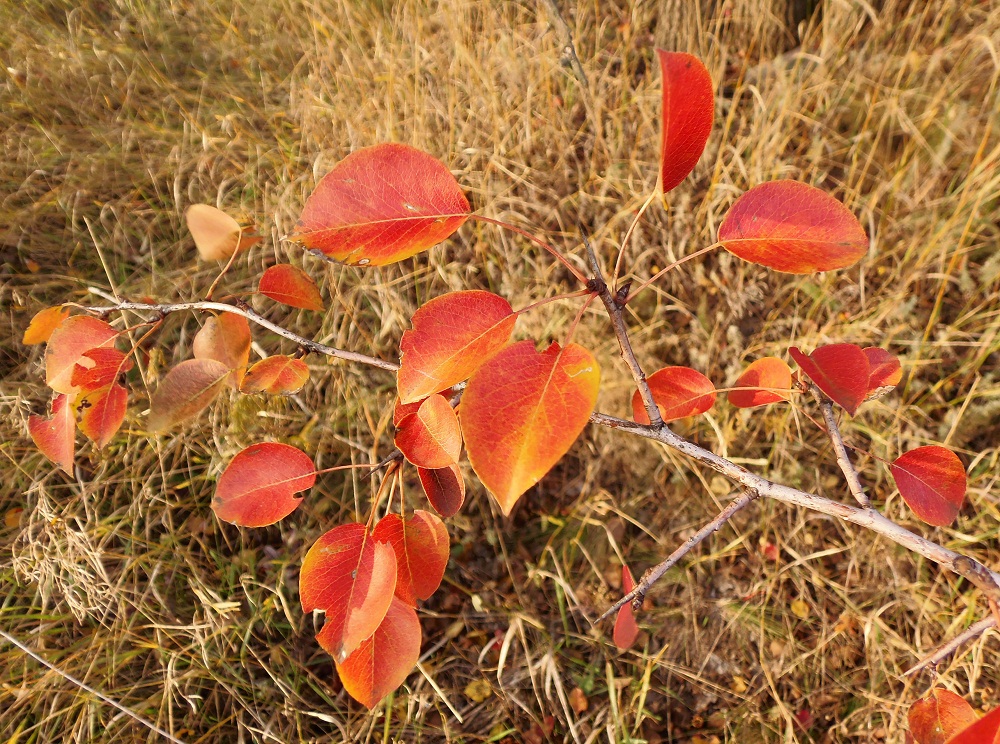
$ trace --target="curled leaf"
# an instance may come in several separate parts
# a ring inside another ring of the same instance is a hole
[[[206,204],[191,204],[185,212],[185,220],[200,256],[204,260],[226,260],[237,252],[251,247],[261,241],[261,237],[244,234],[238,222],[223,211]]]
[[[462,434],[458,419],[452,406],[443,396],[435,394],[424,399],[415,414],[405,418],[401,424],[395,438],[396,445],[410,463],[426,469],[446,468],[458,462],[462,445]]]
[[[43,309],[34,315],[23,335],[22,344],[31,345],[46,343],[55,329],[69,317],[70,307],[60,305]]]
[[[303,360],[283,355],[274,355],[258,361],[248,369],[240,385],[240,391],[247,394],[263,392],[271,394],[290,395],[299,391],[309,379],[309,369]]]
[[[277,443],[259,443],[244,449],[234,457],[218,480],[212,508],[219,519],[245,527],[262,527],[276,523],[293,512],[301,503],[304,497],[295,495],[313,488],[316,478],[315,467],[311,458],[300,450],[289,445]]]
[[[319,290],[312,278],[299,268],[288,264],[278,264],[268,268],[261,277],[258,287],[258,291],[273,300],[292,307],[318,311],[324,310],[324,304]]]
[[[733,385],[734,388],[744,388],[731,390],[728,394],[728,399],[731,404],[739,408],[751,408],[789,400],[792,380],[790,367],[779,357],[763,357],[750,364]]]
[[[890,469],[900,493],[906,503],[922,521],[935,526],[948,526],[955,520],[963,504],[967,486],[965,470],[958,456],[944,447],[937,445],[928,445],[906,452],[893,462]]]
[[[616,646],[621,650],[626,650],[634,644],[639,632],[631,603],[626,603],[618,611],[613,632],[613,639]],[[623,594],[627,594],[635,588],[635,583],[628,566],[622,565],[622,586]]]
[[[396,555],[397,571],[395,596],[414,607],[417,600],[425,600],[431,597],[440,585],[450,555],[447,529],[441,519],[428,511],[416,510],[413,514],[405,518],[398,514],[388,514],[377,523],[372,534],[373,540],[390,543]]]
[[[853,344],[835,344],[819,347],[808,356],[795,347],[789,348],[789,353],[802,370],[816,385],[823,393],[853,416],[867,395],[870,369],[868,359],[861,348]]]
[[[80,413],[79,428],[100,449],[108,444],[121,427],[127,411],[127,392],[124,387],[115,382],[99,388],[87,388],[77,396],[74,405]]]
[[[238,386],[243,376],[248,363],[252,339],[248,321],[243,315],[225,312],[215,316],[209,316],[195,337],[193,344],[193,352],[195,359],[208,359],[218,361],[230,369],[234,373],[227,377],[227,382],[234,387]]]
[[[711,131],[714,115],[714,94],[712,80],[703,63],[691,54],[657,49],[656,53],[659,60],[663,84],[662,107],[660,186],[664,193],[678,186],[693,169],[703,152]]]
[[[443,518],[451,517],[459,511],[464,503],[466,488],[460,467],[456,464],[444,468],[436,469],[416,468],[422,486],[430,504]]]
[[[99,347],[113,347],[118,334],[109,324],[100,319],[84,315],[69,317],[53,331],[48,341],[45,354],[46,382],[53,390],[60,393],[75,394],[78,389],[71,381],[77,364],[88,369],[96,363],[84,356],[86,352]]]
[[[53,397],[51,417],[31,415],[28,421],[28,430],[33,442],[44,455],[69,475],[73,476],[73,467],[75,451],[75,441],[76,421],[73,408],[69,400],[70,396],[64,393]]]
[[[84,391],[90,391],[117,383],[121,375],[134,367],[131,358],[116,348],[100,347],[85,352],[81,361],[85,364],[89,362],[93,366],[84,366],[80,363],[76,364],[71,379],[71,385]]]
[[[660,369],[649,376],[647,381],[664,422],[669,422],[690,416],[699,415],[710,409],[714,404],[716,397],[715,387],[709,379],[695,370],[681,366],[673,366]],[[650,424],[639,390],[633,393],[632,401],[633,415],[637,423]]]
[[[227,365],[212,359],[190,359],[182,362],[168,372],[153,394],[150,403],[149,430],[153,432],[161,432],[197,415],[209,405],[224,387],[232,371]]]
[[[868,400],[880,398],[894,390],[903,377],[899,359],[891,353],[878,347],[867,347],[862,349],[868,360],[870,370],[866,398]]]

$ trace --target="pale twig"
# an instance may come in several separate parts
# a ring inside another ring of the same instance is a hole
[[[596,110],[587,75],[577,53],[572,30],[562,15],[555,0],[543,0],[563,38],[563,55],[578,80],[589,116],[595,127],[599,127],[600,123],[596,115]]]
[[[903,676],[911,676],[928,667],[935,667],[946,658],[957,651],[959,647],[979,637],[991,628],[998,626],[997,619],[993,614],[976,623],[960,634],[944,644],[931,654],[906,671]]]
[[[834,448],[837,463],[844,475],[851,493],[861,506],[865,508],[871,508],[871,503],[869,497],[865,492],[858,473],[849,457],[833,411],[833,402],[823,396],[815,385],[810,385],[810,390],[820,405],[826,425],[827,433]]]

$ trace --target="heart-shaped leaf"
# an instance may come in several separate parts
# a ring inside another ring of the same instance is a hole
[[[240,391],[246,394],[265,392],[271,394],[290,395],[299,391],[309,379],[309,369],[303,360],[283,355],[273,355],[257,362],[248,369],[240,385]]]
[[[750,364],[733,385],[734,389],[728,393],[728,399],[731,404],[739,408],[751,408],[788,400],[790,399],[791,377],[791,370],[785,361],[777,357],[763,357]]]
[[[31,345],[46,343],[55,329],[61,325],[69,316],[70,307],[60,305],[43,309],[34,315],[23,335],[22,344]]]
[[[185,212],[185,220],[200,256],[204,260],[226,260],[235,253],[253,246],[262,241],[259,236],[245,234],[236,220],[221,210],[206,204],[192,204]]]
[[[789,353],[802,370],[816,385],[823,393],[853,416],[868,393],[869,367],[868,358],[859,346],[852,344],[834,344],[817,348],[808,356],[795,347],[789,348]]]
[[[193,344],[193,352],[195,359],[208,359],[218,361],[234,372],[227,378],[227,382],[234,387],[238,386],[244,374],[248,363],[252,339],[248,321],[243,315],[225,312],[215,316],[209,316],[195,337]]]
[[[72,477],[75,451],[75,441],[76,421],[73,407],[69,401],[70,395],[60,394],[53,397],[51,417],[31,415],[28,421],[28,432],[37,448],[51,461]]]
[[[197,415],[209,405],[224,387],[231,374],[230,367],[213,359],[190,359],[182,362],[168,372],[151,397],[148,427],[151,432],[161,432]]]
[[[127,411],[127,390],[116,382],[99,388],[87,388],[77,396],[74,405],[80,413],[79,428],[100,450],[111,440],[121,427]]]
[[[894,390],[903,377],[899,359],[891,353],[878,347],[867,347],[862,350],[868,359],[870,369],[866,399],[868,400],[880,398]]]
[[[421,468],[430,469],[446,468],[458,462],[462,445],[462,434],[458,419],[453,408],[443,396],[435,394],[430,396],[423,401],[414,415],[408,416],[403,420],[395,437],[395,445],[401,451],[408,461]]]
[[[951,451],[939,445],[928,445],[906,452],[893,462],[890,469],[899,491],[904,500],[922,521],[935,526],[948,526],[955,520],[963,504],[967,486],[965,470],[959,458]]]
[[[313,279],[302,270],[289,264],[278,264],[268,268],[261,277],[258,287],[258,291],[273,300],[292,307],[318,311],[325,310],[320,292]]]
[[[455,515],[461,508],[464,503],[466,490],[465,483],[460,468],[456,463],[448,467],[437,469],[427,469],[418,467],[417,471],[422,486],[430,504],[441,516],[447,518]]]
[[[78,388],[71,383],[76,364],[88,368],[95,364],[94,360],[83,357],[86,352],[99,347],[112,347],[118,334],[109,324],[102,320],[89,316],[81,315],[69,317],[53,331],[48,341],[45,354],[46,374],[46,383],[58,393],[76,394]]]
[[[681,366],[673,366],[660,369],[649,376],[647,381],[664,422],[669,422],[690,416],[702,414],[712,407],[716,399],[716,392],[713,383],[705,376],[693,369]],[[637,423],[650,424],[639,390],[633,393],[632,401],[633,415]]]
[[[1000,744],[1000,707],[992,710],[985,716],[953,736],[947,740],[945,744]]]
[[[711,131],[714,115],[714,92],[711,78],[703,63],[691,54],[656,49],[662,76],[662,108],[660,185],[663,192],[667,192],[679,185],[693,169],[703,152]]]
[[[616,646],[621,650],[626,650],[634,644],[639,632],[631,602],[622,606],[618,612],[613,632],[613,639]],[[635,583],[628,566],[622,565],[622,586],[623,594],[627,594],[635,588]]]
[[[301,503],[304,497],[295,495],[313,488],[316,478],[315,467],[311,458],[300,450],[289,445],[277,443],[258,443],[243,450],[234,457],[218,480],[212,507],[218,519],[245,527],[262,527],[276,523],[293,512]]]
[[[933,688],[926,696],[911,705],[908,715],[909,731],[917,744],[945,744],[948,738],[960,732],[978,720],[976,713],[968,702],[961,697],[943,688]]]
[[[374,540],[389,543],[395,552],[397,564],[396,596],[413,607],[417,600],[425,600],[432,596],[440,584],[450,555],[448,534],[444,523],[435,514],[417,509],[411,516],[405,518],[395,513],[388,514],[377,523],[372,534]]]

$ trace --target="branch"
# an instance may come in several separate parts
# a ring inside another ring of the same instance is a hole
[[[562,36],[564,45],[563,54],[564,59],[572,69],[579,83],[589,117],[596,127],[600,123],[595,114],[595,108],[588,78],[577,53],[572,31],[568,24],[563,17],[555,0],[543,0]]]
[[[943,645],[930,655],[906,671],[903,676],[911,676],[928,667],[935,667],[943,660],[953,653],[961,646],[977,638],[990,629],[998,625],[996,615],[991,615],[976,623],[960,634]]]
[[[871,508],[870,498],[865,493],[857,471],[850,459],[833,412],[833,402],[822,396],[816,386],[811,384],[810,389],[814,396],[820,404],[829,437],[833,445],[836,455],[836,460],[844,475],[851,493],[863,508]]]

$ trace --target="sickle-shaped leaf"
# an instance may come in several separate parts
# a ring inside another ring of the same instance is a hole
[[[400,368],[397,375],[399,397],[403,404],[408,404],[467,379],[483,363],[508,343],[517,318],[508,301],[492,293],[481,291],[460,291],[446,294],[430,300],[417,310],[412,319],[412,328],[403,334],[400,345],[402,355]]]
[[[182,362],[168,372],[151,397],[150,403],[149,430],[153,432],[161,432],[197,415],[209,405],[224,387],[231,373],[231,369],[227,365],[212,359],[190,359]]]
[[[711,130],[714,116],[714,96],[712,80],[703,63],[691,54],[665,51],[657,49],[663,84],[662,105],[660,184],[663,192],[667,192],[679,185],[693,169],[703,152]]]
[[[878,347],[867,347],[862,350],[868,359],[870,370],[866,400],[880,398],[894,390],[903,377],[899,359],[891,353]]]
[[[734,383],[733,388],[745,388],[731,390],[728,394],[728,399],[731,404],[739,408],[751,408],[788,400],[790,399],[791,378],[791,370],[785,361],[777,357],[763,357],[750,364]]]
[[[71,381],[77,364],[88,368],[95,365],[93,360],[84,357],[85,352],[100,347],[112,347],[118,334],[109,324],[104,321],[93,317],[80,315],[68,318],[53,331],[47,343],[45,358],[46,370],[46,382],[55,392],[73,394],[78,391]]]
[[[185,212],[185,220],[200,256],[204,260],[226,260],[238,251],[251,247],[263,240],[258,236],[244,234],[236,220],[221,210],[206,204],[192,204]]]
[[[586,425],[596,403],[600,377],[599,366],[589,351],[573,343],[561,348],[556,342],[543,352],[537,352],[532,341],[523,341],[507,347],[495,355],[473,374],[463,397],[459,414],[470,461],[479,478],[496,498],[505,516],[524,492],[540,480],[566,453]]]
[[[935,526],[948,526],[955,520],[963,503],[967,486],[966,473],[960,460],[953,452],[939,445],[928,445],[906,452],[893,462],[890,469],[899,491],[904,500],[922,521]]]
[[[71,384],[83,391],[92,391],[117,383],[121,374],[130,370],[133,366],[132,358],[115,348],[101,347],[84,352],[85,363],[90,362],[94,366],[86,367],[79,363],[75,365],[71,380]]]
[[[867,395],[870,372],[868,358],[859,346],[852,344],[834,344],[817,348],[808,356],[795,347],[789,348],[789,353],[805,374],[833,401],[846,410],[853,416]]]
[[[351,153],[322,179],[306,202],[293,236],[308,248],[318,250],[337,261],[357,266],[380,266],[400,261],[430,248],[451,236],[465,221],[470,210],[468,202],[456,180],[443,164],[428,154],[404,144],[381,144]]]
[[[1000,707],[993,710],[985,716],[953,736],[947,740],[945,744],[1000,744]]]
[[[271,394],[290,395],[299,391],[309,379],[309,369],[303,360],[283,355],[273,355],[257,362],[248,369],[240,385],[240,391],[247,394],[262,392]]]
[[[374,633],[384,618],[392,600],[397,578],[396,554],[388,543],[375,541],[362,524],[352,523],[336,527],[320,537],[309,550],[302,564],[299,583],[300,599],[305,613],[323,609],[327,621],[317,638],[326,650],[339,662],[343,662],[363,641]]]
[[[261,277],[258,287],[258,291],[273,300],[292,307],[318,311],[325,310],[320,292],[313,279],[302,270],[289,264],[278,264],[267,269]]]
[[[430,396],[423,401],[414,415],[405,417],[395,437],[395,445],[411,463],[425,469],[447,468],[458,462],[462,445],[462,434],[458,419],[453,408],[443,396],[435,394]]]
[[[705,376],[693,369],[680,366],[673,366],[660,369],[649,376],[647,381],[664,422],[669,422],[690,416],[702,414],[712,407],[716,399],[716,392],[713,383]],[[637,423],[650,424],[639,390],[633,393],[632,401],[633,415]]]
[[[277,443],[258,443],[243,450],[234,457],[218,480],[212,508],[219,519],[245,527],[261,527],[273,524],[292,513],[301,503],[304,497],[295,495],[313,488],[316,478],[315,467],[311,458],[300,450],[289,445]]]
[[[448,467],[437,469],[427,469],[418,467],[417,471],[422,486],[430,504],[441,516],[447,518],[452,516],[458,512],[464,503],[466,490],[463,476],[460,468],[456,463]]]
[[[29,434],[38,449],[51,461],[72,477],[75,449],[75,439],[76,421],[73,407],[69,401],[70,395],[60,394],[53,397],[51,417],[31,415],[28,421]]]
[[[46,343],[55,329],[61,325],[69,316],[70,308],[62,305],[43,309],[34,315],[23,335],[22,344],[31,345]]]
[[[77,396],[74,405],[80,413],[79,428],[100,450],[111,440],[121,427],[127,411],[127,390],[116,382],[99,388],[87,388]]]
[[[421,642],[421,630],[419,620],[414,609],[396,597],[391,597],[391,603],[381,623],[372,635],[361,643],[355,651],[345,660],[337,662],[337,670],[345,689],[354,699],[371,709],[403,683],[418,661]],[[326,650],[336,656],[327,640],[325,626],[317,638]]]
[[[933,688],[926,696],[911,705],[908,715],[909,732],[917,744],[945,744],[948,738],[960,732],[978,720],[976,713],[968,702],[961,697],[943,688]]]
[[[374,540],[389,543],[395,552],[397,565],[396,597],[414,607],[417,600],[425,600],[432,596],[439,586],[444,574],[450,553],[447,529],[441,519],[427,511],[417,510],[410,516],[405,518],[393,513],[387,515],[378,522],[372,534]]]
[[[744,260],[786,273],[802,274],[848,267],[860,260],[868,250],[868,237],[856,218],[844,205],[823,191],[807,184],[786,180],[761,184],[744,193],[731,207],[719,229],[719,242],[730,252]]]
[[[233,374],[227,377],[227,382],[234,387],[238,386],[245,372],[248,363],[252,339],[248,321],[244,316],[234,313],[223,312],[217,316],[209,316],[195,337],[193,344],[193,352],[195,359],[209,359],[217,361],[232,370]]]
[[[626,650],[634,644],[639,632],[631,602],[622,606],[618,612],[613,632],[613,639],[616,646],[621,650]],[[628,566],[622,565],[622,586],[623,594],[627,594],[635,588],[635,583]]]

